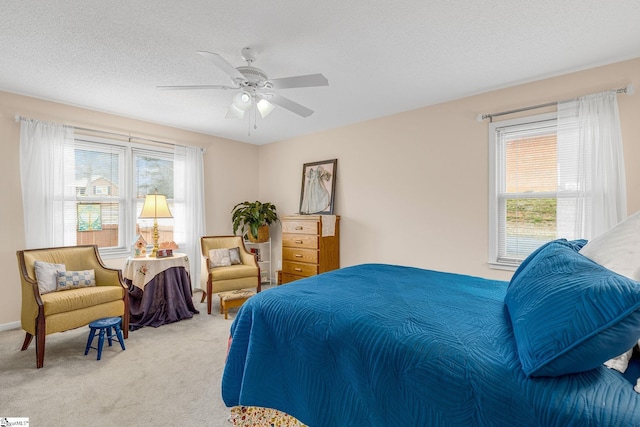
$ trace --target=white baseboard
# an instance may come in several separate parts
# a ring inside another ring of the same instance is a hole
[[[21,326],[20,320],[15,322],[8,323],[2,324],[0,324],[0,331],[3,331],[15,329],[19,329]]]

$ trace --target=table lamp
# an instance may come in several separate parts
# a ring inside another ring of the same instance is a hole
[[[150,256],[155,257],[157,256],[159,236],[157,218],[173,218],[168,205],[165,195],[153,194],[146,195],[143,207],[139,217],[141,219],[147,219],[154,218],[153,233],[153,244],[154,244],[152,252]]]

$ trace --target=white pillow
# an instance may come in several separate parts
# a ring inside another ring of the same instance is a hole
[[[210,267],[222,267],[231,265],[230,253],[228,248],[224,248],[220,249],[213,249],[209,251]]]
[[[604,362],[604,365],[611,369],[613,369],[623,373],[625,372],[627,368],[633,352],[633,348],[626,352],[614,358]]]
[[[589,241],[579,252],[586,257],[612,271],[636,281],[640,281],[640,210],[621,222],[606,232]]]
[[[232,265],[238,265],[242,264],[242,262],[240,256],[239,247],[237,247],[229,249],[230,259]]]
[[[64,264],[56,264],[39,261],[34,261],[34,268],[40,294],[42,295],[57,290],[57,272],[66,272],[66,268]]]
[[[640,210],[624,220],[606,232],[589,241],[579,252],[586,257],[612,271],[636,281],[640,281]],[[622,372],[626,371],[632,351],[632,349],[617,357],[605,362],[605,366]]]

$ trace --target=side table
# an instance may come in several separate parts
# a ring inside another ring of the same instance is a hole
[[[176,253],[172,256],[164,258],[147,257],[133,258],[128,258],[123,271],[125,282],[129,287],[130,317],[130,330],[135,330],[145,326],[151,326],[155,327],[189,318],[200,312],[193,305],[191,282],[189,274],[189,260],[186,254]]]

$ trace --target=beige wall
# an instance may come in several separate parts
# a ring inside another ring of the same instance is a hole
[[[14,118],[16,114],[33,118],[187,144],[206,148],[205,171],[207,233],[212,234],[230,234],[230,210],[237,201],[258,199],[276,204],[281,215],[298,211],[303,163],[338,158],[336,213],[341,215],[341,264],[346,266],[367,262],[394,263],[508,280],[513,272],[488,269],[487,265],[488,181],[488,122],[477,123],[476,115],[543,103],[633,84],[640,92],[640,58],[564,76],[517,86],[358,124],[259,147],[87,110],[0,92],[0,170],[4,172],[3,201],[0,211],[3,238],[0,244],[0,266],[8,275],[0,284],[0,328],[19,319],[20,296],[15,254],[24,244],[19,167],[19,127]],[[640,210],[640,169],[636,164],[640,158],[640,93],[633,96],[619,95],[619,101],[626,161],[629,213]],[[280,229],[276,225],[272,229],[275,267],[280,258]],[[123,260],[108,260],[109,265],[120,268]]]
[[[260,147],[260,195],[262,200],[274,203],[282,215],[297,212],[299,205],[302,163],[337,158],[336,213],[341,215],[341,266],[369,262],[393,263],[508,280],[513,272],[490,269],[488,265],[488,120],[480,123],[475,119],[479,113],[492,113],[559,100],[632,84],[640,91],[640,58],[616,64],[491,92],[409,112]],[[633,96],[622,95],[618,97],[622,126],[626,164],[629,214],[640,209],[640,93]],[[280,228],[272,226],[276,256],[280,260]]]
[[[252,145],[98,112],[3,92],[0,92],[0,169],[3,173],[2,200],[0,207],[0,222],[2,229],[0,244],[0,270],[5,272],[4,280],[0,281],[0,330],[19,321],[21,296],[16,256],[16,251],[24,248],[24,233],[19,162],[19,123],[14,122],[16,114],[30,118],[107,131],[204,148],[206,216],[208,234],[231,234],[230,209],[239,201],[258,198],[258,189],[255,184],[258,176],[258,147]],[[123,268],[124,259],[105,259],[105,263],[114,268]]]

